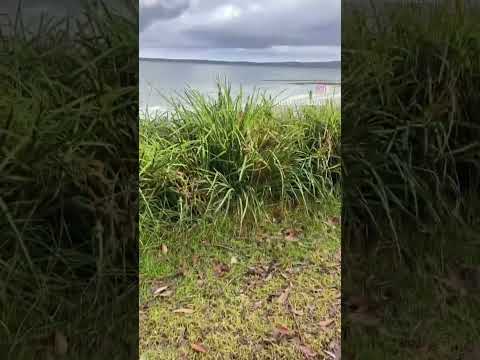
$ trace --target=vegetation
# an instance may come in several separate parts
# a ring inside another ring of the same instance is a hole
[[[219,83],[217,98],[207,98],[191,88],[171,102],[173,112],[154,118],[146,116],[140,123],[140,196],[141,286],[140,339],[142,356],[146,359],[208,358],[271,359],[301,359],[305,356],[323,356],[325,351],[338,352],[339,322],[339,233],[340,111],[333,105],[281,109],[276,107],[273,100],[259,93],[248,96],[233,96],[229,85]]]
[[[388,219],[391,232],[395,233],[400,218],[407,218],[418,226],[440,222],[443,217],[455,216],[460,221],[464,198],[479,187],[480,161],[479,127],[476,111],[479,100],[479,80],[480,62],[477,54],[479,50],[480,28],[475,16],[464,17],[452,16],[445,7],[426,4],[414,8],[399,6],[389,9],[384,17],[379,17],[378,27],[369,25],[369,15],[349,15],[345,36],[343,75],[344,98],[343,115],[350,120],[343,128],[342,135],[345,216],[350,224],[370,222],[373,226],[379,217]]]
[[[345,304],[342,344],[346,358],[390,359],[478,358],[478,331],[471,326],[478,321],[478,305],[473,296],[478,289],[480,254],[478,247],[478,201],[480,158],[480,130],[477,111],[479,102],[480,74],[478,9],[470,6],[464,16],[451,8],[447,2],[418,2],[414,5],[403,2],[384,9],[375,16],[364,12],[350,13],[343,18],[342,69],[342,117],[349,120],[342,125],[343,208],[342,251],[342,292]]]
[[[229,86],[219,84],[217,99],[208,99],[194,90],[187,90],[183,97],[173,100],[174,112],[163,117],[142,119],[140,145],[141,214],[152,218],[173,221],[191,220],[203,216],[235,212],[243,219],[248,215],[257,216],[261,207],[273,202],[283,206],[300,204],[307,208],[310,203],[318,202],[324,197],[338,192],[340,120],[339,110],[332,105],[321,107],[307,107],[276,112],[273,101],[256,93],[244,99],[242,94],[233,97]]]
[[[184,357],[190,359],[302,359],[308,354],[327,356],[325,351],[338,352],[340,329],[340,252],[340,225],[334,220],[339,214],[339,200],[331,199],[306,218],[304,210],[288,211],[282,224],[273,223],[269,215],[255,224],[249,223],[239,229],[238,220],[233,217],[221,218],[179,231],[167,231],[161,227],[142,233],[141,277],[140,345],[142,359],[178,359]],[[198,352],[198,345],[205,349],[205,353]]]
[[[0,58],[0,154],[0,306],[0,346],[3,356],[16,359],[49,358],[67,346],[70,359],[102,358],[120,351],[127,359],[136,355],[135,333],[137,314],[124,310],[136,305],[125,301],[124,295],[135,291],[138,248],[136,233],[138,174],[137,159],[138,139],[137,126],[138,104],[137,75],[138,67],[137,26],[135,22],[104,7],[93,8],[86,4],[81,18],[70,22],[66,19],[55,20],[43,17],[33,32],[23,22],[22,14],[18,12],[15,28],[4,40]],[[111,347],[121,342],[126,345],[121,349]]]

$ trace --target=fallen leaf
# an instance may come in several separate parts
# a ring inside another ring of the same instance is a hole
[[[329,225],[333,225],[335,226],[340,224],[340,218],[338,217],[329,217],[327,221]]]
[[[341,348],[340,343],[334,340],[329,345],[329,350],[331,351],[325,351],[332,359],[336,360],[340,360],[341,358]]]
[[[156,296],[161,297],[168,297],[172,295],[173,293],[173,291],[172,290],[168,290],[166,291],[165,291],[161,293],[158,295]]]
[[[283,230],[283,234],[286,240],[289,241],[298,241],[298,238],[300,234],[300,231],[296,229],[291,228]]]
[[[285,304],[286,301],[288,297],[291,290],[291,288],[289,285],[280,295],[277,300],[279,304]]]
[[[226,273],[230,271],[229,267],[225,264],[221,263],[216,263],[213,268],[215,273],[218,277],[223,277]]]
[[[161,250],[162,254],[167,254],[168,252],[168,247],[164,244],[161,245]]]
[[[231,265],[237,264],[238,263],[238,259],[234,256],[232,256],[230,262]]]
[[[66,355],[66,354],[68,350],[68,344],[67,339],[65,335],[59,331],[56,331],[55,334],[54,344],[55,348],[55,353],[58,355],[62,356]]]
[[[194,313],[194,310],[193,309],[185,308],[180,308],[172,311],[174,312],[172,313],[177,313],[190,314]]]
[[[300,351],[304,356],[307,359],[315,358],[317,355],[311,348],[305,345],[299,345],[298,347]]]
[[[201,344],[192,343],[191,346],[191,347],[194,351],[202,353],[206,353],[207,351],[207,349]]]
[[[335,348],[335,352],[334,354],[335,356],[335,360],[340,360],[341,358],[341,347],[337,344]]]
[[[322,328],[326,328],[334,322],[334,320],[332,319],[328,319],[326,320],[320,321],[320,325]]]
[[[279,325],[273,330],[272,334],[273,338],[278,340],[279,339],[285,337],[287,337],[291,335],[291,331],[284,325]]]
[[[165,286],[161,286],[157,288],[153,291],[153,295],[156,296],[158,296],[166,290],[167,290],[169,286],[167,285],[163,285]]]

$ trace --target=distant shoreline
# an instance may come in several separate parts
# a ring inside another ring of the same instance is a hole
[[[262,66],[296,67],[321,68],[341,68],[341,61],[311,62],[294,62],[296,61],[288,62],[260,62],[238,61],[205,60],[185,59],[175,59],[155,58],[139,57],[139,60],[143,61],[162,62],[170,62],[200,64],[210,64],[233,65]]]
[[[314,94],[301,94],[289,96],[279,100],[276,106],[280,108],[300,106],[322,106],[327,104],[332,103],[336,105],[340,105],[341,99],[341,92],[334,91],[324,95]],[[164,113],[170,111],[168,105],[164,104],[162,105],[150,105],[141,106],[140,113]]]

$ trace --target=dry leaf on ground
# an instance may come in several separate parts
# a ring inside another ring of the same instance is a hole
[[[168,252],[168,247],[164,244],[161,245],[161,250],[162,254],[167,254]]]
[[[153,290],[153,295],[156,296],[160,296],[160,294],[161,294],[167,290],[169,286],[167,285],[163,285],[159,287],[158,287]]]
[[[272,333],[272,337],[276,340],[278,340],[285,337],[289,337],[293,334],[292,333],[285,325],[279,325],[274,329]]]
[[[336,226],[340,224],[341,221],[339,217],[330,217],[329,219],[328,217],[327,223],[330,225]]]
[[[306,359],[311,359],[316,357],[317,355],[311,348],[305,345],[298,345],[298,348],[305,358]]]
[[[333,319],[329,319],[321,321],[320,320],[320,325],[322,328],[326,328],[331,325],[334,321]]]
[[[330,343],[329,348],[330,351],[325,351],[330,357],[331,358],[335,360],[340,360],[341,358],[341,349],[340,342],[335,340]]]
[[[289,285],[280,295],[277,300],[279,304],[285,304],[285,303],[288,298],[289,294],[291,290],[291,285]]]
[[[207,349],[201,344],[193,343],[192,342],[191,347],[194,351],[202,353],[206,353],[207,351]]]
[[[216,263],[213,268],[214,272],[218,277],[222,277],[227,273],[231,270],[230,269],[226,264],[220,263]]]
[[[168,290],[166,291],[165,291],[158,295],[158,297],[168,297],[172,295],[173,293],[173,291],[172,290]]]
[[[300,230],[292,228],[288,228],[283,230],[282,233],[287,241],[298,241],[299,235],[300,237],[301,232]]]
[[[193,309],[185,308],[180,308],[178,309],[173,310],[174,313],[193,314],[194,312],[194,310]]]

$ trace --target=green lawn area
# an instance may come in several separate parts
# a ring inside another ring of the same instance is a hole
[[[241,229],[236,218],[225,217],[216,221],[187,228],[149,228],[142,231],[140,322],[140,346],[142,359],[325,359],[332,358],[340,339],[340,249],[339,200],[331,200],[309,213],[302,209],[293,210],[280,216],[281,220],[272,215],[277,211],[266,211],[264,218],[256,224],[246,222]]]

